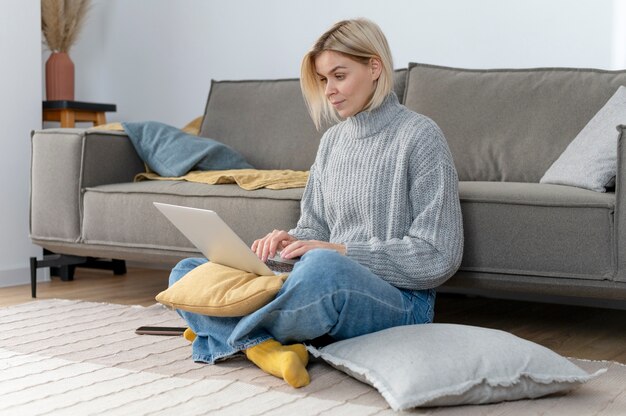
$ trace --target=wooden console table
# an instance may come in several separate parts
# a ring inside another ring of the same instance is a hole
[[[62,127],[74,128],[76,122],[92,122],[94,126],[106,123],[105,112],[116,112],[116,105],[112,104],[107,104],[71,101],[43,101],[43,121],[59,121]]]

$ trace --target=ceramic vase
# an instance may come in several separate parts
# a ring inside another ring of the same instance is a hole
[[[46,84],[46,96],[48,101],[57,100],[63,100],[74,101],[74,65],[67,53],[63,52],[53,52],[48,59],[45,66]]]

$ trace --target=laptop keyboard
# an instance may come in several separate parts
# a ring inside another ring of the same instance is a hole
[[[286,263],[278,262],[268,259],[265,264],[269,267],[271,271],[282,273],[288,273],[292,271],[294,265]]]

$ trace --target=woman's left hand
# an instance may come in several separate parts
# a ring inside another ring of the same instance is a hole
[[[313,240],[298,240],[289,244],[282,249],[281,256],[282,257],[287,259],[299,257],[311,250],[320,248],[323,249],[330,249],[338,252],[344,256],[346,252],[346,247],[342,244],[336,244],[323,241]]]

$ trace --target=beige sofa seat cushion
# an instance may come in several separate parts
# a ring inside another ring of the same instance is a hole
[[[145,182],[105,185],[86,189],[84,193],[84,205],[82,219],[82,241],[89,244],[96,244],[184,251],[197,254],[198,250],[153,206],[153,201],[215,210],[248,245],[274,229],[289,229],[294,227],[299,217],[300,204],[303,188],[280,190],[271,190],[263,189],[252,191],[244,191],[236,185],[210,185],[176,181],[145,181]]]
[[[464,223],[465,245],[461,270],[493,273],[580,278],[587,279],[612,279],[615,271],[614,226],[615,193],[599,193],[574,187],[528,183],[481,182],[461,182],[459,189]]]
[[[459,188],[465,231],[465,248],[461,270],[541,276],[561,276],[589,279],[612,279],[614,272],[613,216],[615,207],[615,194],[601,193],[567,186],[524,183],[480,182],[461,182]],[[291,229],[299,219],[302,188],[277,191],[266,190],[245,191],[234,185],[209,185],[172,181],[147,181],[102,186],[86,189],[84,194],[83,231],[82,240],[86,243],[145,248],[170,249],[197,252],[190,242],[153,207],[152,201],[191,206],[215,210],[235,231],[248,244],[273,229]]]

